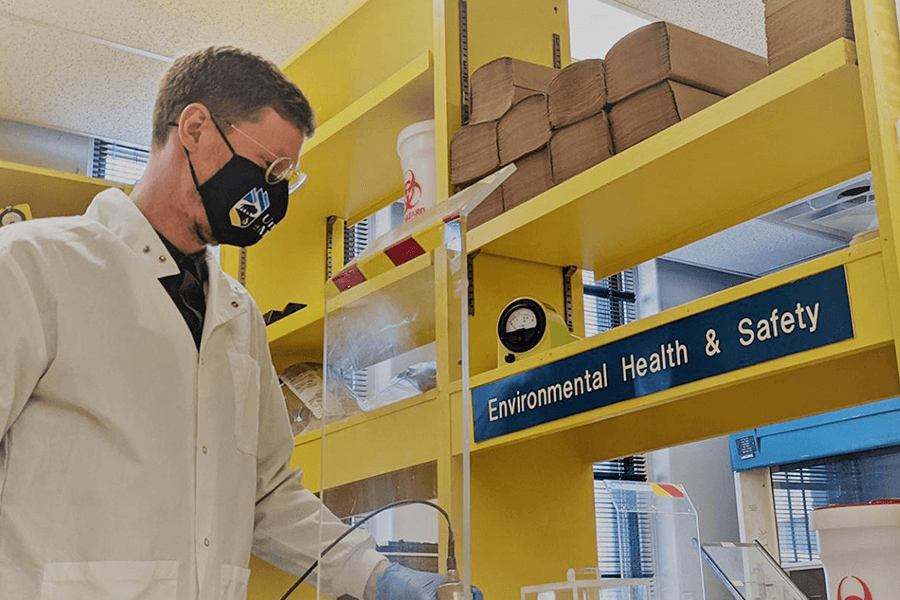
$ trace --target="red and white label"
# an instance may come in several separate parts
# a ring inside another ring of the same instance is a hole
[[[426,211],[425,207],[419,206],[422,196],[422,186],[416,181],[415,173],[411,170],[407,170],[406,174],[404,194],[405,198],[405,208],[404,221],[407,222]]]

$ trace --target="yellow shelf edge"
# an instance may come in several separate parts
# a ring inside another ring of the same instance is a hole
[[[72,173],[68,173],[40,167],[0,160],[0,174],[4,170],[8,170],[31,175],[71,181],[83,184],[92,185],[102,189],[113,187],[125,190],[130,186],[116,182]]]
[[[468,251],[483,250],[493,253],[492,246],[527,226],[532,225],[560,210],[574,207],[583,198],[640,171],[651,168],[673,153],[687,148],[752,114],[766,110],[769,105],[815,82],[825,76],[849,68],[856,69],[856,51],[853,42],[842,39],[834,42],[816,52],[724,99],[693,116],[610,158],[491,220],[468,233]],[[743,203],[750,207],[761,202],[759,198],[751,198]],[[591,270],[594,266],[580,261],[578,265]],[[733,201],[734,211],[741,207],[741,201]],[[850,170],[864,167],[858,160]],[[680,241],[687,243],[694,240],[686,238]],[[805,182],[797,180],[798,188]],[[501,255],[515,255],[500,251]]]
[[[374,410],[370,412],[362,412],[342,421],[325,425],[326,435],[365,426],[381,419],[389,419],[393,415],[413,408],[420,405],[438,400],[438,392],[436,388],[428,391]],[[295,447],[322,439],[322,428],[320,427],[315,430],[302,433],[294,438]]]
[[[309,141],[304,154],[311,154],[319,147],[325,144],[332,138],[342,132],[367,113],[395,95],[416,80],[429,72],[432,67],[432,55],[430,51],[425,51],[346,108],[318,127],[314,136]]]
[[[302,309],[267,326],[267,332],[270,347],[276,345],[286,337],[308,327],[312,326],[324,319],[324,309],[320,306],[315,306],[311,305]]]
[[[364,282],[352,288],[333,297],[328,303],[328,312],[332,312],[348,306],[367,296],[379,291],[431,267],[433,263],[433,252],[429,252],[387,271],[373,279]]]
[[[848,290],[856,331],[853,338],[674,387],[644,396],[630,399],[501,436],[479,443],[472,442],[473,451],[481,451],[567,430],[658,407],[698,395],[718,391],[733,386],[764,379],[768,376],[798,369],[825,361],[836,360],[890,345],[893,339],[890,328],[873,327],[871,323],[858,323],[861,312],[857,305],[860,295],[866,295],[868,302],[876,291],[887,293],[882,269],[880,282],[867,281],[869,291],[863,291],[858,281],[854,283],[848,273]],[[505,366],[472,378],[472,388],[558,361],[678,320],[797,280],[836,267],[875,258],[881,268],[881,251],[878,239],[845,249],[779,272],[711,295],[603,333],[513,365]],[[471,436],[472,424],[468,422],[467,427]]]

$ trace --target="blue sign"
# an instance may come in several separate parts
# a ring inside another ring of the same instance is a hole
[[[474,388],[472,396],[475,441],[479,442],[562,418],[851,338],[854,334],[844,267],[837,267],[596,348],[568,358]]]

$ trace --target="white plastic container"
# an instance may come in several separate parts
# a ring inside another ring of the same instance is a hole
[[[435,205],[436,197],[435,137],[434,130],[434,119],[416,123],[405,128],[398,137],[397,148],[404,174],[405,222],[409,221]]]
[[[864,505],[837,506],[813,510],[810,521],[811,528],[818,533],[820,555],[825,566],[828,600],[893,600],[900,597],[900,500],[883,500]]]

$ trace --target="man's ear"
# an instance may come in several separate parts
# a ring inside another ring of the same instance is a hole
[[[206,139],[214,132],[215,126],[212,121],[211,115],[207,107],[200,103],[192,103],[184,108],[179,117],[178,124],[177,133],[182,145],[190,152],[197,150]]]

